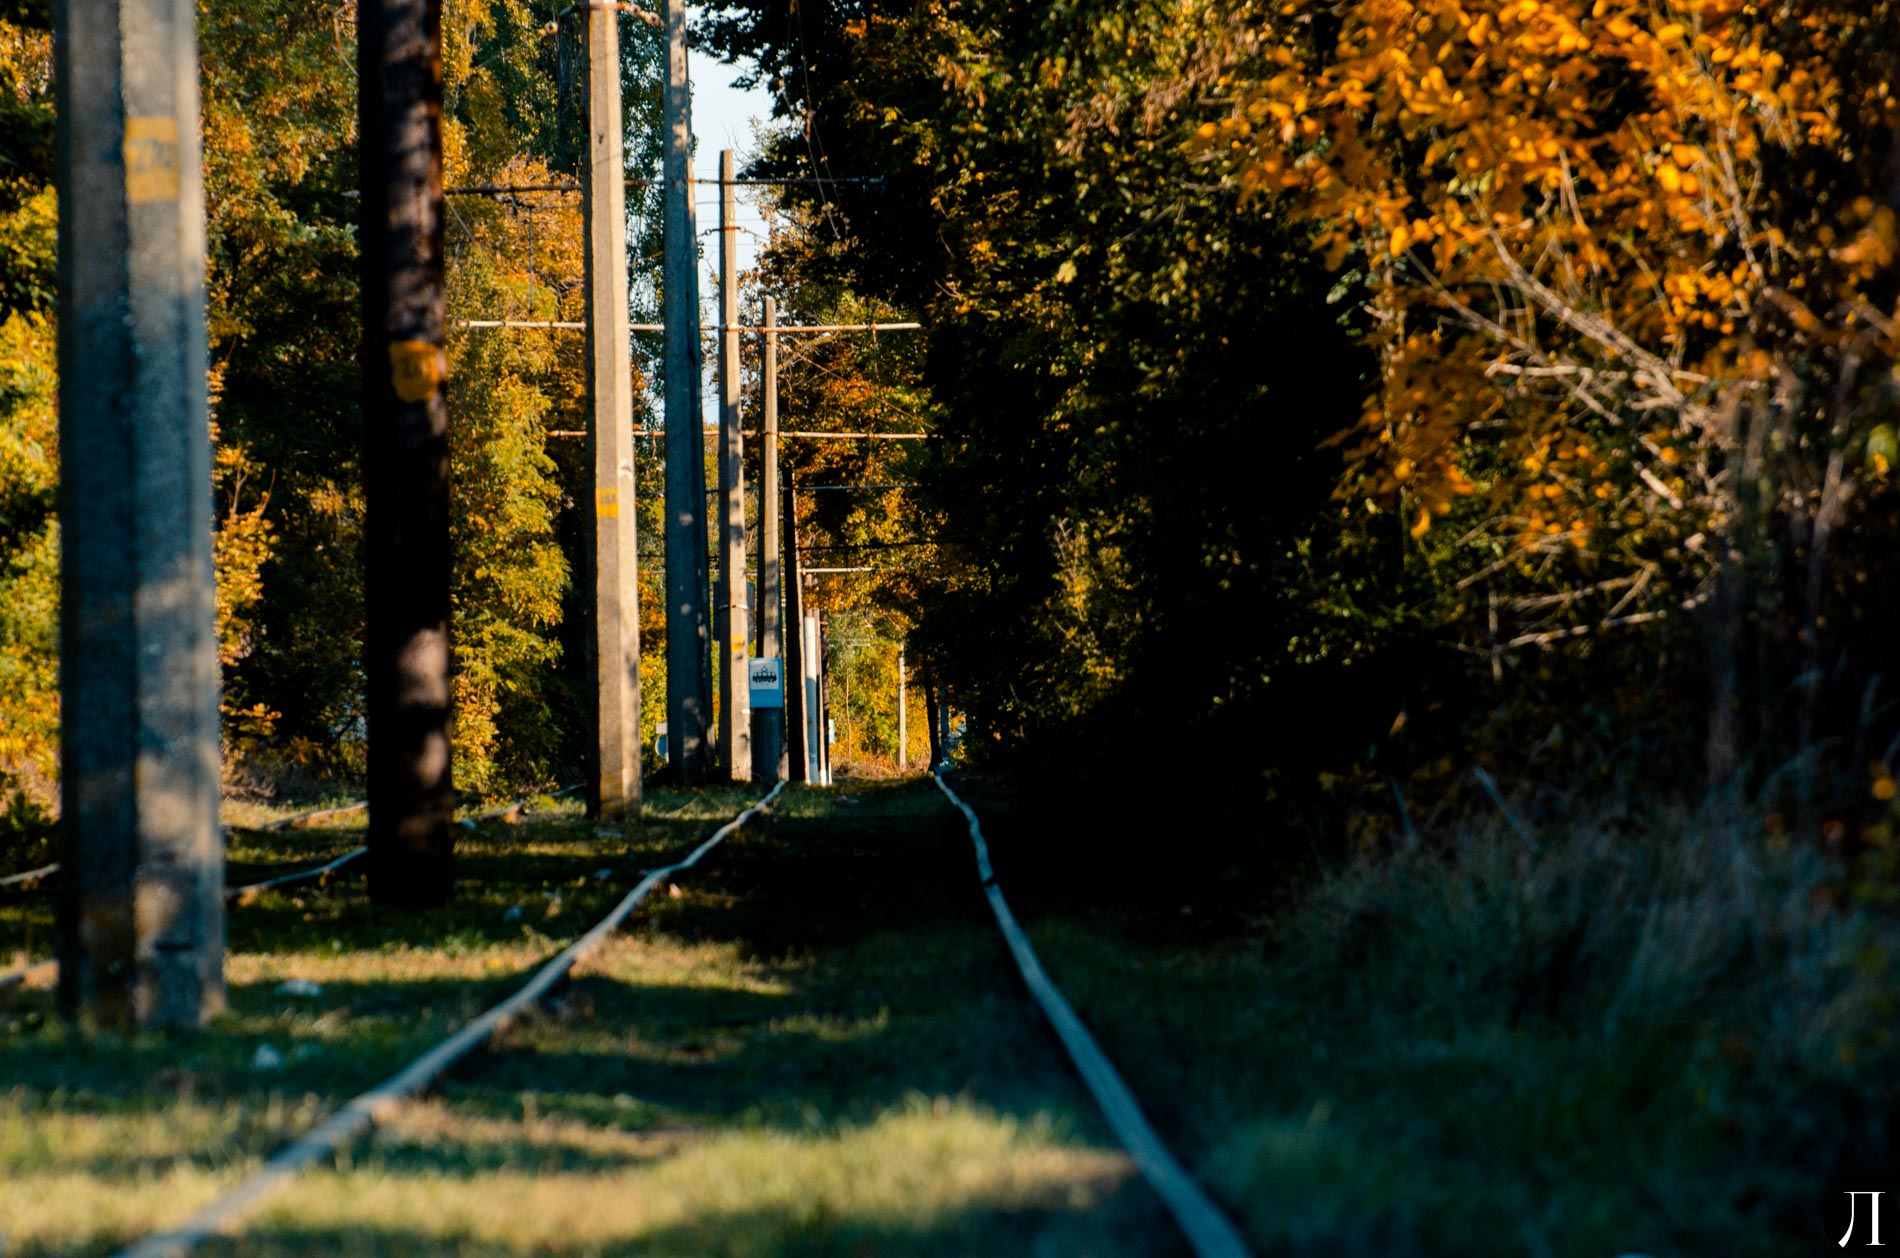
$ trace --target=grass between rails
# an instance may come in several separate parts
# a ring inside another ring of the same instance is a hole
[[[1510,832],[1469,828],[1436,852],[1396,853],[1335,871],[1244,931],[1195,932],[1176,900],[1143,903],[1138,893],[1115,914],[1067,898],[1061,869],[1040,868],[1005,816],[994,825],[999,875],[1049,967],[1191,1168],[1228,1203],[1263,1253],[1305,1255],[1760,1256],[1833,1252],[1848,1223],[1845,1192],[1899,1184],[1900,1092],[1892,1022],[1900,948],[1893,922],[1842,908],[1842,871],[1812,855],[1737,837],[1741,824],[1681,816],[1544,834],[1536,857]]]
[[[331,1167],[301,1178],[229,1252],[251,1254],[578,1254],[1173,1253],[1178,1243],[1123,1155],[1113,1150],[1009,973],[979,897],[956,820],[927,787],[915,783],[826,798],[793,793],[766,822],[734,836],[588,965],[555,1008],[524,1023],[443,1091]],[[744,800],[658,796],[636,838],[599,840],[573,813],[463,841],[463,895],[446,915],[385,919],[348,890],[265,898],[231,916],[232,1013],[200,1037],[84,1038],[16,1008],[0,1060],[0,1226],[12,1255],[95,1251],[180,1218],[347,1096],[382,1077],[515,984],[521,973],[603,912],[642,867],[675,858]],[[289,976],[322,984],[314,1000],[276,993]]]
[[[1264,1254],[1533,1256],[1836,1253],[1846,1191],[1890,1186],[1900,1094],[1891,1026],[1897,944],[1891,922],[1844,908],[1839,871],[1807,854],[1734,838],[1735,825],[1682,817],[1545,834],[1535,857],[1510,833],[1461,831],[1439,848],[1367,860],[1286,897],[1267,920],[1182,912],[1169,884],[1111,865],[1077,894],[1078,864],[1035,860],[1030,837],[990,800],[986,815],[1003,883],[1050,966],[1183,1159],[1226,1201]],[[1169,1254],[1180,1244],[1104,1133],[1017,983],[979,896],[962,826],[926,784],[788,794],[769,820],[733,838],[585,968],[561,1001],[392,1127],[288,1191],[230,1254]],[[379,919],[347,894],[279,896],[233,913],[233,1015],[191,1041],[86,1039],[16,1014],[0,1062],[0,1225],[17,1255],[92,1250],[182,1216],[292,1134],[483,1007],[604,908],[641,866],[676,857],[744,800],[737,795],[660,799],[636,840],[596,839],[573,813],[466,841],[464,898],[443,918]],[[317,1001],[276,995],[286,976],[324,984]],[[1108,881],[1137,889],[1108,910]],[[261,1043],[286,1060],[260,1069]]]

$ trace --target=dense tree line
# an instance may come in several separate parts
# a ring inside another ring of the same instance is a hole
[[[924,476],[949,549],[933,582],[910,593],[920,641],[997,760],[1103,782],[1125,808],[1132,764],[1156,771],[1163,798],[1190,777],[1240,807],[1321,802],[1396,814],[1395,794],[1435,804],[1479,766],[1566,792],[1633,778],[1690,790],[1738,785],[1821,831],[1877,834],[1893,785],[1894,587],[1895,213],[1900,197],[1890,6],[1717,0],[1332,0],[1307,3],[764,3],[718,0],[704,23],[708,40],[774,86],[789,123],[759,168],[880,179],[796,194],[818,242],[779,251],[786,282],[837,286],[898,303],[932,328],[919,378],[940,433]]]
[[[1454,796],[1474,765],[1562,792],[1629,779],[1741,787],[1812,829],[1878,837],[1894,784],[1896,272],[1896,53],[1891,6],[1826,0],[1369,0],[1137,2],[714,0],[698,12],[700,41],[755,76],[779,104],[753,173],[824,179],[783,188],[760,287],[793,319],[921,318],[920,338],[820,339],[789,348],[782,392],[788,425],[930,428],[937,440],[900,446],[786,445],[790,478],[887,488],[804,495],[799,525],[811,555],[879,571],[822,582],[812,597],[910,643],[913,676],[968,715],[975,756],[1103,785],[1123,804],[1139,776],[1162,803],[1190,780],[1229,809],[1360,816],[1375,833]],[[351,11],[215,0],[203,4],[221,611],[230,741],[273,774],[349,772],[358,752]],[[457,726],[463,784],[479,790],[558,775],[579,761],[585,653],[575,599],[581,447],[546,435],[583,426],[574,346],[470,331],[456,339]],[[0,13],[0,250],[5,252],[0,403],[0,770],[45,794],[56,727],[51,132],[46,10],[22,0]],[[450,183],[531,183],[573,174],[573,44],[537,35],[551,4],[455,0],[446,20]],[[456,316],[573,316],[579,272],[571,198],[456,199],[451,230]],[[650,168],[658,132],[654,33],[626,24],[629,168]],[[651,200],[634,199],[637,259],[657,245]],[[646,617],[657,614],[657,564],[648,559]]]
[[[238,784],[298,788],[350,780],[361,767],[361,481],[356,322],[354,8],[262,0],[209,0],[200,6],[209,256],[209,318],[216,467],[218,588],[227,760]],[[583,428],[579,338],[569,333],[503,334],[462,329],[451,340],[457,785],[476,794],[574,776],[589,738],[578,702],[588,666],[572,577],[581,543],[573,499],[591,483],[579,442],[548,438],[548,432]],[[57,769],[57,481],[51,41],[48,7],[26,0],[0,11],[0,555],[0,770],[21,819],[52,807]],[[543,35],[554,9],[508,0],[450,0],[444,16],[447,180],[451,186],[571,184],[577,167],[578,47],[572,29]],[[580,317],[579,199],[569,194],[453,198],[449,226],[451,319]],[[631,18],[622,23],[630,169],[643,174],[657,162],[658,35]],[[632,225],[646,251],[657,238],[657,189],[629,197]],[[634,300],[658,307],[651,283]]]

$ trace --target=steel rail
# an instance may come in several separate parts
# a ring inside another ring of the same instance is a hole
[[[272,877],[261,881],[228,888],[224,892],[224,897],[239,904],[249,904],[264,890],[313,881],[322,884],[328,881],[330,875],[364,857],[368,850],[366,846],[358,846],[322,864]],[[23,986],[33,986],[57,976],[58,960],[47,960],[0,974],[0,992]]]
[[[229,1234],[304,1167],[335,1152],[446,1075],[449,1070],[540,1001],[582,960],[608,938],[663,879],[693,867],[703,856],[774,802],[786,784],[782,782],[716,831],[679,862],[651,870],[602,920],[545,964],[522,987],[375,1088],[360,1095],[276,1154],[234,1189],[175,1228],[140,1241],[120,1251],[115,1258],[182,1258],[213,1237]]]
[[[0,891],[32,887],[58,873],[62,867],[60,863],[56,862],[39,868],[0,878]],[[365,802],[360,802],[336,808],[319,809],[281,820],[261,828],[265,833],[292,827],[316,819],[358,810],[367,806]],[[0,978],[0,988],[7,985]]]
[[[30,887],[56,874],[62,866],[56,862],[39,868],[0,878],[0,890],[7,890],[22,887]]]
[[[1078,1072],[1116,1136],[1170,1212],[1198,1258],[1250,1258],[1251,1251],[1235,1227],[1160,1139],[1130,1090],[1071,1005],[1049,977],[998,887],[976,813],[948,785],[940,770],[932,770],[936,785],[967,821],[983,889],[1025,983],[1052,1026]]]
[[[325,863],[224,890],[225,899],[247,906],[264,890],[314,882],[321,886],[328,882],[331,875],[366,856],[368,847],[360,845]],[[21,986],[33,986],[57,976],[58,960],[49,960],[0,973],[0,993]],[[367,807],[366,801],[343,806],[316,810],[285,819],[262,828],[266,832],[279,830],[318,818],[349,813]],[[526,807],[532,796],[523,797],[463,820],[460,824],[479,830],[479,821],[516,814]],[[17,884],[28,878],[48,876],[60,867],[56,864],[7,880]],[[559,798],[579,790],[577,785],[553,792],[552,798]],[[0,888],[8,885],[8,881],[0,881]]]
[[[277,832],[285,829],[296,828],[313,821],[347,814],[367,809],[369,801],[363,800],[344,805],[316,809],[282,819],[260,828],[262,832]]]
[[[320,887],[328,881],[330,875],[366,856],[368,852],[367,846],[360,845],[325,863],[308,869],[294,871],[257,882],[226,890],[225,897],[241,905],[248,905],[265,890],[315,881]]]

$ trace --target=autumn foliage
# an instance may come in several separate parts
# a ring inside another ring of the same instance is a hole
[[[1484,650],[1496,654],[1695,613],[1709,625],[1711,768],[1736,768],[1742,689],[1736,652],[1788,649],[1811,674],[1865,662],[1887,620],[1863,615],[1871,577],[1891,591],[1892,566],[1863,532],[1892,520],[1895,451],[1893,362],[1900,349],[1895,8],[1887,3],[1581,0],[1365,0],[1209,9],[1200,78],[1184,86],[1207,111],[1182,151],[1231,182],[1248,210],[1297,216],[1334,269],[1352,268],[1382,367],[1358,425],[1341,435],[1351,470],[1341,492],[1402,510],[1410,534],[1459,569],[1457,589],[1492,593]],[[1814,735],[1819,683],[1792,705],[1804,736]],[[1520,625],[1496,625],[1498,589]],[[1756,722],[1766,728],[1775,700],[1758,696]],[[1456,535],[1424,541],[1448,517]]]

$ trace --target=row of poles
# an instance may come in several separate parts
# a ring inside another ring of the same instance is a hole
[[[223,864],[205,308],[205,229],[194,0],[54,0],[57,122],[62,573],[61,650],[63,867],[59,911],[60,1003],[68,1014],[104,1025],[196,1026],[223,1008]],[[443,903],[452,890],[449,494],[440,0],[365,0],[357,6],[363,414],[368,889],[376,902],[413,908]],[[732,161],[722,158],[723,196],[718,554],[725,578],[709,625],[697,263],[684,0],[660,3],[667,50],[664,107],[665,534],[670,761],[686,785],[711,776],[711,631],[723,645],[719,740],[733,780],[762,776],[826,781],[821,639],[804,605],[794,532],[795,494],[778,494],[775,391],[777,336],[766,330],[760,654],[788,657],[790,722],[753,721],[749,709]],[[586,42],[586,347],[594,494],[592,550],[598,765],[592,800],[604,822],[638,816],[641,778],[631,364],[617,3],[576,3]],[[789,635],[778,622],[780,553],[786,561]]]

